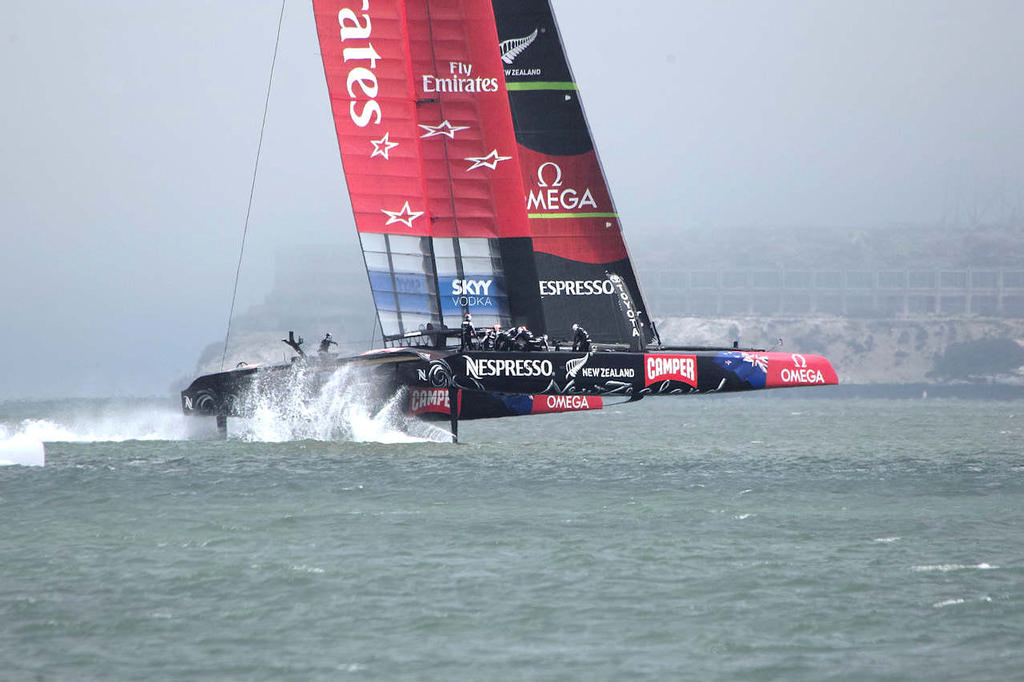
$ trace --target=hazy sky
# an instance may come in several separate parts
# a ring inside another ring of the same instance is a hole
[[[554,4],[594,135],[633,250],[641,249],[643,234],[680,233],[723,225],[762,227],[787,224],[841,226],[940,222],[959,210],[997,206],[995,218],[1024,214],[1024,79],[1021,75],[1024,2],[1012,0],[689,1],[555,0]],[[75,0],[7,0],[0,36],[0,398],[77,395],[155,395],[192,374],[200,349],[224,335],[280,6],[278,0]],[[274,250],[285,242],[356,246],[309,1],[288,0],[239,294],[240,308],[263,299],[271,282]]]

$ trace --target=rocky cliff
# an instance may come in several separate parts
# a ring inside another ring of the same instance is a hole
[[[842,383],[860,384],[927,383],[961,379],[1024,383],[1024,361],[1021,356],[1024,339],[1024,320],[997,318],[951,318],[923,317],[919,319],[857,319],[824,316],[820,317],[765,318],[743,317],[721,318],[672,317],[656,321],[664,343],[684,345],[731,345],[735,340],[743,347],[771,348],[782,338],[781,350],[819,354],[831,360]],[[957,354],[951,353],[955,348],[966,352]]]

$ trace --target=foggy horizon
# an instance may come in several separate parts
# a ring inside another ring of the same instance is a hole
[[[636,256],[663,235],[705,234],[714,228],[940,226],[974,220],[996,223],[1024,220],[1024,130],[1017,121],[1024,100],[1019,29],[1024,23],[1024,4],[1007,0],[875,0],[859,3],[648,2],[643,7],[605,0],[582,3],[552,0],[560,30],[630,250]],[[0,206],[3,218],[0,399],[90,396],[166,395],[180,379],[191,378],[202,349],[224,337],[281,4],[269,1],[147,4],[116,0],[91,7],[60,0],[44,4],[15,0],[0,35],[4,98]],[[286,4],[235,315],[264,300],[273,282],[275,253],[286,244],[328,244],[358,250],[309,1]],[[365,277],[352,282],[352,295],[369,299]]]

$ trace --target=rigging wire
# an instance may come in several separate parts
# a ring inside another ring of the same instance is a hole
[[[230,309],[227,324],[224,346],[220,368],[223,370],[227,352],[234,309],[236,304],[238,285],[249,222],[252,207],[265,127],[269,108],[269,104],[280,39],[285,4],[285,0],[282,0],[273,55],[257,149],[247,208],[244,223],[240,251],[237,263]]]
[[[370,345],[369,348],[373,348],[373,344],[375,340],[375,335],[377,327],[379,322],[376,316],[371,327]]]

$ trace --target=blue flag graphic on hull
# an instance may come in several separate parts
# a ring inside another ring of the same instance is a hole
[[[719,353],[715,359],[715,363],[733,372],[740,380],[745,381],[755,388],[764,388],[766,384],[767,372],[766,360],[757,354],[739,351],[727,351]]]

